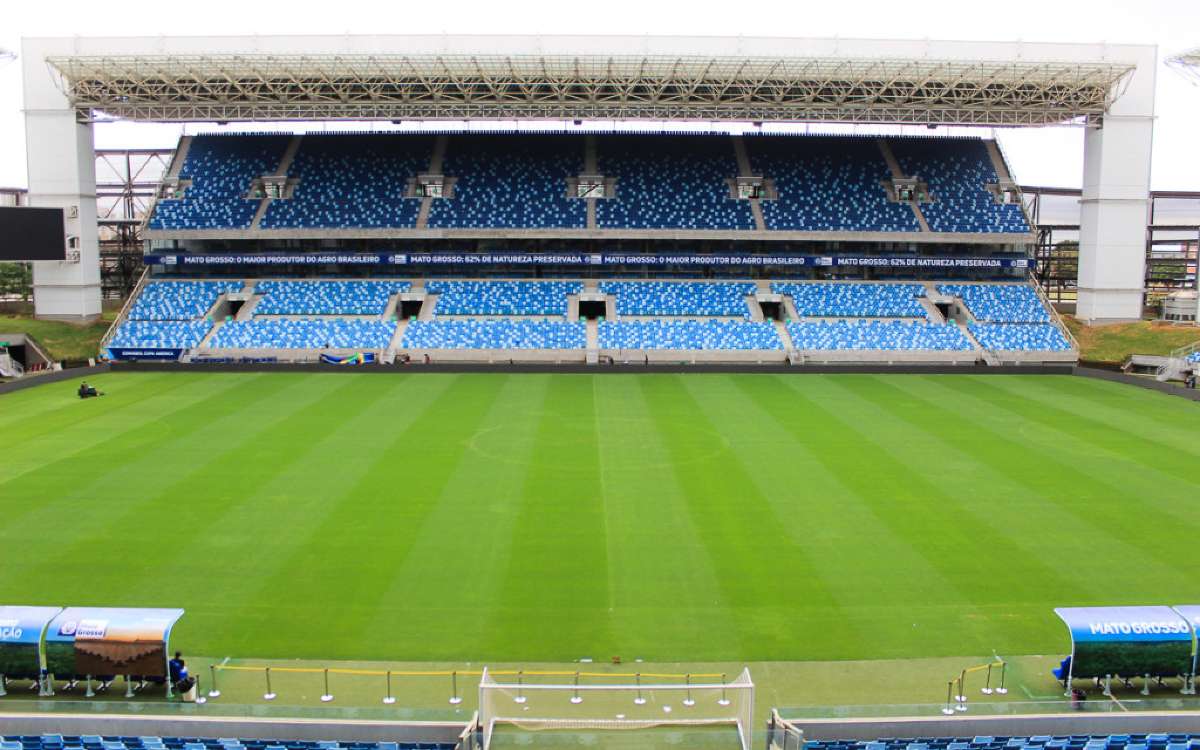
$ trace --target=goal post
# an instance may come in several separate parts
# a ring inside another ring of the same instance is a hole
[[[720,674],[693,674],[503,671],[484,669],[479,686],[479,723],[482,750],[490,750],[497,726],[523,732],[554,730],[647,730],[662,727],[734,727],[743,750],[751,749],[754,708],[754,684],[747,668],[730,680]]]

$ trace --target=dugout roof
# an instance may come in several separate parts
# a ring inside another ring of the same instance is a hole
[[[636,37],[326,37],[212,38],[174,38],[169,50],[150,44],[111,45],[47,57],[47,62],[73,107],[85,118],[98,114],[144,121],[223,121],[460,119],[626,119],[728,121],[780,121],[1018,126],[1095,120],[1118,98],[1135,64],[1095,46],[857,40]]]

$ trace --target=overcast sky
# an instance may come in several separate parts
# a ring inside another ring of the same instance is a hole
[[[1181,50],[1200,46],[1200,0],[1000,0],[922,0],[916,3],[807,0],[740,2],[697,0],[567,0],[527,2],[520,0],[383,0],[255,1],[200,0],[196,2],[61,0],[1,0],[0,47],[18,51],[23,36],[178,35],[340,33],[354,34],[471,33],[740,35],[1141,43],[1158,44],[1160,61]],[[1154,189],[1200,189],[1200,88],[1160,63],[1152,181]],[[1079,127],[974,131],[999,136],[1018,180],[1027,184],[1079,186],[1082,170],[1082,134]],[[20,61],[0,64],[0,186],[26,186]],[[97,147],[173,147],[181,129],[175,126],[118,123],[96,126]],[[213,128],[197,124],[190,132]]]

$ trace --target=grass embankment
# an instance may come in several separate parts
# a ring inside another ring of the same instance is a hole
[[[30,316],[5,314],[0,316],[0,334],[11,333],[19,333],[31,336],[41,345],[54,360],[80,360],[96,356],[100,341],[115,316],[113,312],[105,312],[101,319],[95,323],[83,325],[57,321],[37,320]]]
[[[1064,316],[1064,320],[1080,344],[1082,361],[1121,365],[1131,354],[1166,355],[1178,348],[1200,341],[1200,330],[1194,327],[1174,325],[1152,321],[1142,321],[1131,323],[1100,326],[1086,326],[1070,316]]]

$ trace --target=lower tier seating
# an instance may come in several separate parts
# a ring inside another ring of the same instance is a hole
[[[1200,363],[1200,351],[1196,351],[1198,352],[1194,352],[1187,357],[1188,362],[1196,363]]]
[[[0,737],[0,750],[453,750],[455,743],[442,743],[331,741],[177,737],[43,734],[39,735],[9,735]]]
[[[876,740],[809,740],[804,744],[805,750],[1043,750],[1147,750],[1200,750],[1200,734],[1169,733],[1150,733],[1148,734],[1001,736],[903,738],[888,738]]]
[[[854,322],[838,321],[788,323],[787,329],[796,350],[857,350],[906,351],[913,350],[958,351],[969,350],[973,348],[956,324],[913,323],[900,321],[887,322],[873,321]]]
[[[325,348],[346,349],[383,349],[388,347],[395,332],[396,323],[373,320],[351,319],[252,319],[245,321],[230,321],[215,332],[209,343],[211,348],[246,348],[321,349]]]
[[[772,323],[729,321],[665,321],[644,321],[600,322],[598,328],[600,349],[697,350],[778,350],[784,348]]]
[[[995,351],[1070,351],[1071,345],[1060,329],[1050,323],[1038,324],[977,323],[969,326],[971,332],[984,349]]]
[[[160,348],[183,349],[196,347],[212,327],[212,323],[208,320],[194,321],[147,321],[129,320],[122,324],[115,333],[108,346],[114,348]]]
[[[513,320],[438,319],[429,321],[411,321],[405,331],[401,346],[407,349],[582,349],[586,347],[586,330],[584,322],[576,322],[521,319]]]

